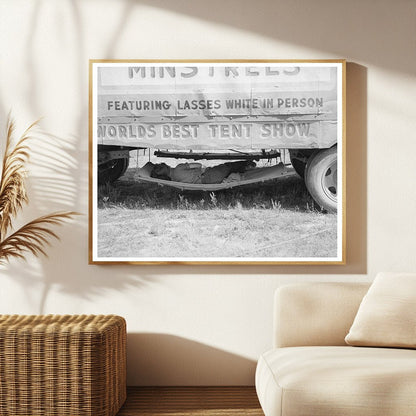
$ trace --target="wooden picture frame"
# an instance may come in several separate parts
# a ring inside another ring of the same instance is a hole
[[[345,60],[90,60],[89,111],[89,263],[96,264],[345,264],[345,147]]]

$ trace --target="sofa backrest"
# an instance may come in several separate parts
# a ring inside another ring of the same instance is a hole
[[[309,346],[341,346],[346,345],[344,339],[350,328],[362,299],[369,287],[370,283],[303,283],[284,286],[276,290],[274,305],[274,347]]]

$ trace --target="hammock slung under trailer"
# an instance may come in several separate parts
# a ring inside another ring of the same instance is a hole
[[[190,190],[211,192],[225,189],[229,189],[240,186],[263,182],[293,175],[295,174],[294,168],[288,168],[281,163],[271,167],[262,167],[252,169],[244,173],[244,179],[240,180],[212,184],[192,183],[179,182],[156,178],[151,177],[151,166],[145,166],[137,170],[134,175],[134,179],[145,182],[156,183],[162,186],[168,186],[183,190]]]

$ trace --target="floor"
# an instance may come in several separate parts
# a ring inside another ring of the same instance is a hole
[[[142,416],[140,415],[155,416],[241,416],[247,415],[252,416],[264,416],[261,410],[255,391],[254,387],[240,387],[128,387],[127,400],[117,416]]]

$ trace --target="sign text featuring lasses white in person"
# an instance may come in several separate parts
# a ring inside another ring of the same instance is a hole
[[[97,136],[101,143],[148,146],[169,145],[193,148],[235,146],[239,147],[300,146],[317,147],[319,139],[323,145],[328,146],[337,140],[334,129],[336,118],[336,67],[268,66],[208,66],[121,65],[100,67],[98,71],[98,113]]]

